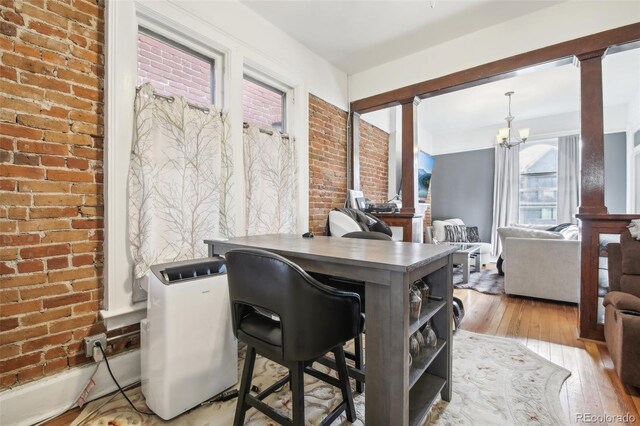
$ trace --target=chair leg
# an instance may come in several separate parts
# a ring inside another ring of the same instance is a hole
[[[354,349],[355,357],[355,369],[362,370],[364,365],[363,360],[363,351],[362,338],[362,334],[355,337],[354,341],[355,351]],[[364,383],[360,381],[356,381],[356,393],[364,393]]]
[[[304,363],[298,362],[290,369],[291,381],[292,403],[293,415],[292,422],[293,426],[304,426],[305,422],[304,405]]]
[[[342,346],[337,346],[333,351],[335,358],[337,367],[338,377],[341,384],[341,389],[343,400],[346,404],[346,411],[347,421],[354,422],[357,418],[355,410],[349,378],[346,361],[344,354],[344,350]]]
[[[255,348],[251,346],[248,346],[246,352],[242,377],[239,391],[234,420],[234,426],[240,426],[244,424],[246,412],[249,408],[248,404],[246,404],[246,396],[250,391],[253,372],[255,363],[256,353]]]

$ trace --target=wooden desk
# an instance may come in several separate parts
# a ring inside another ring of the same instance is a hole
[[[420,425],[438,393],[448,402],[451,398],[451,385],[452,293],[452,255],[456,248],[452,246],[339,238],[318,236],[308,239],[295,235],[277,234],[234,238],[226,241],[206,240],[210,255],[217,254],[223,255],[230,250],[249,247],[264,249],[284,256],[308,271],[364,281],[366,294],[366,385],[365,416],[367,425]],[[409,369],[408,337],[430,318],[440,340],[438,348],[428,359],[415,360]],[[429,301],[418,320],[409,321],[409,288],[412,283],[427,275],[432,294],[443,297],[443,302]]]

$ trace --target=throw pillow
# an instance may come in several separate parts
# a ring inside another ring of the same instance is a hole
[[[563,230],[568,227],[572,226],[572,224],[570,223],[565,223],[557,225],[546,229],[546,231],[553,232],[559,232]]]
[[[466,227],[467,238],[467,242],[473,243],[477,243],[481,242],[479,235],[478,227],[476,226],[470,226]]]
[[[446,225],[445,227],[446,241],[451,242],[468,242],[467,235],[467,227],[463,225]]]
[[[441,242],[447,241],[445,233],[445,226],[450,225],[465,225],[463,221],[457,218],[442,220],[434,220],[432,223],[432,237],[437,240]]]
[[[579,238],[579,229],[577,225],[570,225],[559,231],[560,234],[567,240],[578,240]]]

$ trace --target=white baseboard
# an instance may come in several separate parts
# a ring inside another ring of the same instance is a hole
[[[7,426],[15,426],[30,425],[59,414],[72,405],[89,380],[95,368],[95,363],[83,366],[71,369],[50,377],[7,390],[0,393],[0,425]],[[136,349],[109,359],[112,371],[122,387],[140,380],[140,350]],[[90,400],[96,399],[117,389],[103,361],[100,366],[95,378],[96,385],[89,396]]]

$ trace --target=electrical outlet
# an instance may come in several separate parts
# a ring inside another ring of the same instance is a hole
[[[99,348],[96,347],[95,343],[99,342],[102,347],[106,352],[107,344],[107,338],[105,333],[101,333],[96,335],[90,336],[84,338],[85,350],[85,354],[87,358],[93,358],[95,362],[102,361],[103,357],[102,353]]]

